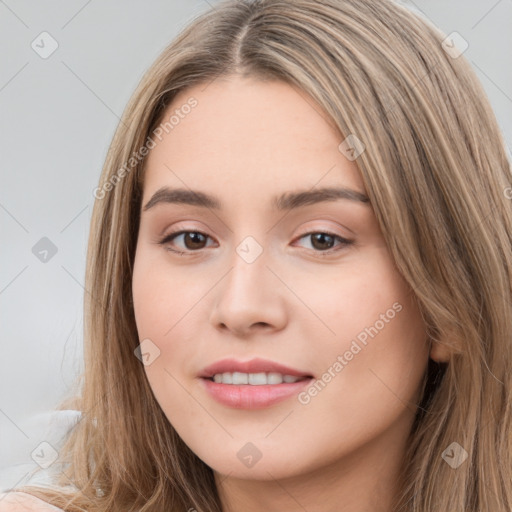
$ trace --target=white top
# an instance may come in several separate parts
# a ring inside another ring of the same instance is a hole
[[[81,412],[76,410],[57,410],[35,415],[16,425],[18,429],[12,429],[12,435],[2,435],[0,450],[3,455],[0,459],[0,492],[5,494],[0,494],[0,512],[12,512],[26,510],[56,511],[61,509],[50,505],[28,494],[10,491],[28,484],[42,487],[47,486],[55,482],[55,478],[63,467],[58,457],[59,452],[66,437],[81,418]]]
[[[29,494],[18,492],[0,493],[0,512],[62,512],[64,510],[49,504]]]

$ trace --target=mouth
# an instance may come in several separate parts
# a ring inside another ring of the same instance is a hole
[[[280,385],[284,383],[288,384],[310,379],[313,377],[311,376],[297,376],[275,372],[243,373],[245,372],[225,372],[221,373],[217,373],[206,379],[219,384],[232,385],[249,385],[253,386],[272,385]]]
[[[225,406],[238,409],[262,409],[292,397],[304,389],[314,378],[312,374],[268,360],[258,359],[242,362],[231,359],[225,359],[217,362],[204,369],[199,376],[207,393],[215,400]]]

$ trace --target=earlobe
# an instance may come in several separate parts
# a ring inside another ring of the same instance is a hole
[[[450,361],[454,355],[461,352],[462,348],[462,344],[458,338],[454,335],[446,335],[438,339],[431,338],[430,349],[430,358],[439,363],[446,363]]]
[[[446,344],[438,341],[432,341],[430,351],[430,358],[435,361],[439,363],[444,363],[449,362],[454,351],[453,349]]]

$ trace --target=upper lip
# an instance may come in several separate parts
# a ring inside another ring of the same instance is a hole
[[[199,376],[203,378],[210,378],[217,374],[228,372],[254,373],[273,372],[300,377],[312,377],[309,373],[283,365],[274,361],[260,358],[256,358],[246,361],[239,361],[228,358],[217,361],[203,369]]]

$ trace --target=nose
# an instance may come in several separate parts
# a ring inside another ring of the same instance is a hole
[[[210,320],[212,325],[219,330],[229,331],[239,337],[246,337],[254,333],[271,332],[283,329],[287,321],[287,315],[284,298],[284,286],[277,277],[274,269],[270,270],[267,266],[267,260],[265,252],[250,264],[236,253],[231,259],[231,269],[215,288],[216,294]]]

